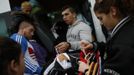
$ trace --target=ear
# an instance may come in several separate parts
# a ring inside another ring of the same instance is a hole
[[[113,17],[116,16],[117,16],[117,8],[115,7],[111,7],[110,10],[110,12]]]
[[[12,60],[10,64],[9,65],[9,71],[12,72],[10,73],[15,75],[18,71],[19,69],[18,68],[18,64],[19,63],[15,62],[15,60]]]
[[[73,17],[76,18],[76,13],[73,13]]]
[[[25,30],[27,29],[23,29],[22,31],[22,35],[25,35]]]

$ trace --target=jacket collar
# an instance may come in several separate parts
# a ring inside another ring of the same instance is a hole
[[[69,25],[69,27],[72,27],[79,24],[82,20],[78,20],[80,19],[76,20],[72,25]]]
[[[119,22],[114,28],[110,34],[107,40],[107,42],[111,40],[115,35],[127,22],[131,20],[131,18],[132,17],[128,16],[126,17]]]
[[[128,16],[124,18],[114,27],[114,28],[111,33],[111,38],[114,34],[115,35],[116,32],[123,26],[124,26],[125,23],[129,21],[129,16]]]

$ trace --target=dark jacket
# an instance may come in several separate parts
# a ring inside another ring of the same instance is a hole
[[[101,75],[132,75],[134,72],[134,18],[130,17],[129,18],[122,22],[119,27],[115,30],[114,34],[111,36],[110,40],[108,40],[105,46],[106,47],[100,47],[104,49],[100,49],[101,52],[104,52],[105,50],[106,54],[106,60],[105,58],[104,63],[102,67],[105,69],[103,69],[104,73],[104,74]]]

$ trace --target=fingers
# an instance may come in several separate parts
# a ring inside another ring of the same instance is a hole
[[[83,41],[80,41],[80,45],[82,50],[86,50],[94,48],[93,47],[93,45],[89,42],[85,40],[81,40]]]
[[[68,48],[69,46],[67,42],[62,42],[55,46],[56,49],[61,53],[65,52]]]
[[[58,50],[59,53],[61,53],[65,52],[66,48],[64,47],[59,47]]]
[[[89,42],[85,40],[81,40],[80,43],[88,44]]]
[[[65,43],[62,42],[60,43],[59,44],[55,46],[57,48],[63,45]]]
[[[64,60],[68,60],[68,59],[64,54],[60,54],[57,56],[60,61],[60,62]]]
[[[85,46],[83,45],[88,45],[89,43],[89,42],[85,40],[81,40],[80,43],[80,45]]]
[[[92,44],[88,44],[88,45],[82,48],[85,50],[93,49],[93,45]]]

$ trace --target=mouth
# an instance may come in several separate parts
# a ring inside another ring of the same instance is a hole
[[[64,20],[66,24],[67,23],[68,25],[69,21],[68,20]]]

